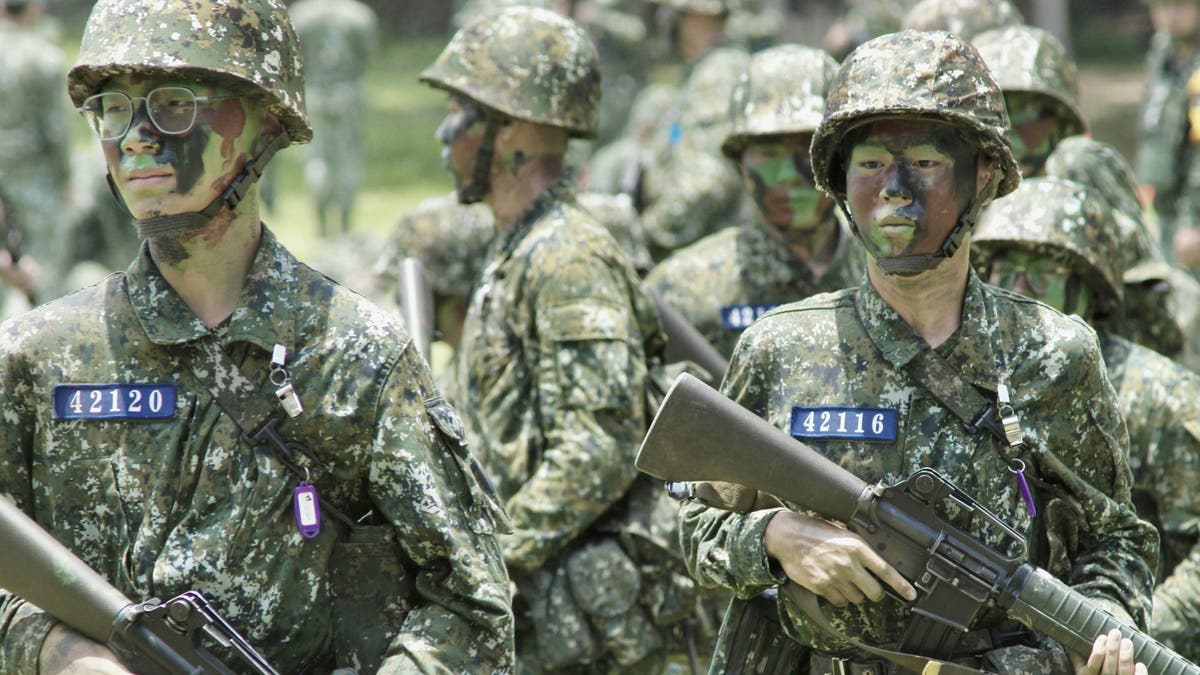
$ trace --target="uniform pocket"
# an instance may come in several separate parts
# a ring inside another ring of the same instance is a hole
[[[359,672],[375,672],[380,666],[392,639],[398,633],[411,606],[413,582],[403,565],[393,528],[389,525],[353,527],[334,547],[329,564],[329,578],[332,607],[334,647],[338,666],[351,668]]]

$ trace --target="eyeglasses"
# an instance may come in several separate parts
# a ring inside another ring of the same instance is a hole
[[[78,109],[92,130],[102,140],[112,140],[124,137],[132,125],[137,102],[145,101],[149,119],[160,132],[171,135],[185,134],[194,126],[198,104],[230,99],[241,98],[237,96],[198,96],[188,88],[177,86],[165,86],[151,90],[143,97],[131,97],[123,92],[105,92],[88,97]]]

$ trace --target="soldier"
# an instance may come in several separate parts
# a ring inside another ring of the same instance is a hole
[[[861,250],[849,244],[852,236],[839,219],[834,200],[816,189],[808,149],[823,112],[825,91],[838,66],[825,52],[796,45],[781,45],[757,53],[734,89],[731,100],[729,130],[721,149],[738,167],[745,189],[756,205],[756,218],[737,227],[726,228],[674,253],[652,270],[645,281],[669,304],[677,309],[728,359],[740,334],[752,321],[779,304],[858,284],[864,271]]]
[[[457,32],[435,63],[421,74],[422,82],[449,92],[449,113],[437,132],[455,179],[460,202],[486,202],[496,227],[482,278],[475,284],[456,360],[469,443],[477,448],[512,518],[515,533],[501,537],[504,558],[517,587],[517,653],[522,669],[529,672],[656,672],[669,649],[664,632],[690,612],[692,589],[676,553],[672,505],[658,500],[663,490],[637,479],[632,460],[646,427],[648,373],[662,348],[663,338],[652,301],[642,292],[637,274],[610,234],[577,203],[563,158],[569,138],[595,135],[599,89],[596,51],[580,26],[548,10],[520,6],[482,16]]]
[[[24,237],[24,228],[11,208],[2,185],[0,185],[0,320],[24,312],[36,303],[36,282],[39,272],[35,261],[24,255],[21,245]]]
[[[828,28],[823,41],[824,49],[837,59],[841,59],[859,45],[875,37],[899,30],[906,15],[920,0],[847,0],[846,4],[849,8],[844,17],[836,21]]]
[[[70,141],[67,101],[63,94],[64,55],[57,46],[38,34],[34,25],[44,3],[4,0],[0,5],[0,68],[0,118],[0,171],[9,199],[8,207],[25,228],[24,252],[40,271],[36,281],[37,295],[44,300],[58,295],[64,289],[61,284],[66,265],[63,244],[72,216],[68,209],[68,186],[70,179]]]
[[[0,491],[131,598],[168,597],[199,588],[280,672],[327,672],[338,666],[366,672],[503,672],[512,667],[510,589],[494,533],[506,520],[463,441],[459,419],[438,392],[407,334],[390,316],[296,260],[260,221],[255,179],[276,151],[311,138],[304,105],[303,62],[284,4],[275,0],[228,0],[167,4],[151,0],[100,0],[92,10],[68,84],[70,95],[101,142],[113,183],[146,240],[129,270],[0,325]],[[109,650],[6,592],[0,596],[0,669],[9,672],[121,672]],[[318,517],[292,505],[300,496],[320,505]]]
[[[1060,41],[1044,29],[1027,26],[1009,26],[980,33],[971,42],[979,51],[1002,89],[1011,122],[1010,141],[1024,177],[1042,175],[1046,159],[1060,141],[1068,137],[1085,133],[1087,125],[1079,106],[1079,91],[1077,68]]]
[[[1046,162],[1046,174],[1091,186],[1109,205],[1126,241],[1119,249],[1123,257],[1125,309],[1122,325],[1110,327],[1118,334],[1179,361],[1200,372],[1200,282],[1179,266],[1167,262],[1145,223],[1137,194],[1137,182],[1132,169],[1123,157],[1112,147],[1083,136],[1075,136],[1060,142]]]
[[[364,148],[363,137],[367,104],[362,81],[368,62],[378,43],[378,21],[372,8],[357,0],[300,0],[288,8],[300,42],[307,71],[307,102],[315,138],[303,156],[304,178],[308,190],[315,200],[319,230],[322,235],[349,232],[352,208],[361,183]]]
[[[719,155],[728,115],[727,104],[734,85],[749,65],[749,54],[740,47],[729,44],[725,32],[731,8],[737,0],[653,0],[669,9],[669,30],[676,52],[684,62],[684,75],[675,104],[646,155],[639,190],[643,227],[651,255],[656,261],[706,235],[733,224],[741,218],[743,204],[740,180],[734,168]]]
[[[1161,233],[1161,245],[1169,260],[1177,260],[1190,270],[1200,262],[1200,254],[1192,240],[1200,238],[1194,233],[1200,222],[1195,194],[1200,183],[1200,170],[1197,166],[1195,147],[1200,144],[1200,127],[1192,122],[1200,95],[1200,79],[1195,76],[1200,67],[1200,0],[1146,0],[1155,32],[1146,60],[1146,93],[1143,99],[1138,130],[1138,147],[1135,164],[1137,174],[1143,185],[1143,201],[1152,203]],[[1176,231],[1182,232],[1179,242],[1175,241]]]
[[[625,127],[618,138],[596,149],[587,161],[587,188],[600,193],[629,195],[635,204],[642,202],[639,193],[642,168],[641,163],[645,148],[652,143],[659,128],[664,110],[670,109],[678,92],[674,86],[662,83],[646,85],[637,95],[629,112]]]
[[[867,42],[846,59],[830,87],[824,117],[813,138],[812,159],[817,185],[840,200],[868,254],[868,277],[860,286],[779,307],[743,332],[722,389],[742,406],[792,433],[868,483],[897,481],[923,466],[940,471],[1017,531],[1027,532],[1033,548],[1016,548],[963,513],[950,517],[998,549],[1030,559],[1122,619],[1144,625],[1150,606],[1151,570],[1158,544],[1153,529],[1139,521],[1131,506],[1127,439],[1114,392],[1106,380],[1095,333],[1082,322],[982,283],[969,265],[970,235],[982,207],[1015,189],[1021,178],[1007,138],[1008,122],[1001,93],[976,50],[949,33],[905,31]],[[862,642],[903,652],[915,648],[903,636],[921,635],[928,626],[899,598],[915,599],[916,590],[861,539],[836,524],[779,506],[741,513],[691,502],[681,509],[685,558],[700,584],[728,587],[743,597],[789,580],[828,602],[820,622],[785,598],[779,607],[788,635],[810,649],[810,672],[887,672],[890,664],[862,650]],[[921,655],[1001,672],[1065,673],[1073,669],[1062,646],[991,616],[948,648],[923,648]],[[1075,673],[1134,673],[1132,642],[1114,633],[1099,637],[1089,657],[1076,657]],[[806,421],[832,409],[850,413],[882,408],[879,427],[830,435]],[[997,433],[965,422],[966,411],[993,410],[1010,405],[1024,436],[1015,447]],[[1019,486],[1031,477],[1038,490],[1029,504]],[[748,503],[757,496],[730,494],[732,503]],[[757,494],[763,506],[774,498]]]
[[[1055,178],[1037,178],[1023,183],[1019,190],[985,210],[972,245],[976,265],[991,283],[1038,299],[1059,310],[1080,315],[1097,329],[1108,377],[1117,393],[1130,436],[1130,458],[1134,479],[1133,499],[1141,516],[1159,530],[1162,543],[1149,633],[1191,660],[1200,658],[1200,636],[1195,629],[1200,612],[1196,589],[1200,581],[1200,545],[1196,545],[1200,521],[1200,497],[1194,488],[1200,465],[1200,376],[1163,355],[1119,337],[1106,327],[1121,324],[1120,315],[1128,305],[1122,291],[1124,248],[1137,245],[1117,222],[1104,197],[1083,185]]]
[[[1021,25],[1024,20],[1018,9],[1008,0],[920,0],[904,17],[901,28],[908,30],[944,30],[954,33],[964,40],[970,41],[977,35],[988,30]]]

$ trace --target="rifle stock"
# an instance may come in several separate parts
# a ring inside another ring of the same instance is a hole
[[[911,609],[951,630],[965,631],[991,607],[997,606],[1029,628],[1053,638],[1072,651],[1087,655],[1097,637],[1116,627],[1134,643],[1134,657],[1152,672],[1167,675],[1200,675],[1200,668],[1144,633],[1110,615],[1094,602],[1040,569],[1023,562],[1025,539],[932,469],[924,469],[893,485],[870,485],[686,373],[673,383],[646,435],[636,461],[639,470],[666,481],[719,481],[736,483],[769,494],[845,523],[919,590]],[[934,505],[948,500],[1006,534],[1019,554],[1010,556],[996,550],[937,515]]]
[[[234,675],[217,657],[197,643],[199,630],[233,651],[257,673],[278,675],[268,662],[210,606],[201,594],[193,590],[161,604],[157,599],[138,604],[133,602],[48,533],[6,497],[0,495],[0,569],[0,587],[36,606],[90,639],[109,646],[127,667],[140,674],[196,675],[202,673]]]

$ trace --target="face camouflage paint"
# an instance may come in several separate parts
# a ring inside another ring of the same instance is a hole
[[[935,253],[977,193],[976,155],[951,126],[928,121],[884,120],[870,124],[852,144],[847,175],[847,203],[870,256],[875,259]]]
[[[832,205],[832,200],[816,188],[808,150],[811,134],[800,134],[767,141],[750,143],[743,152],[742,161],[747,187],[765,221],[782,231],[807,232],[823,221]]]

